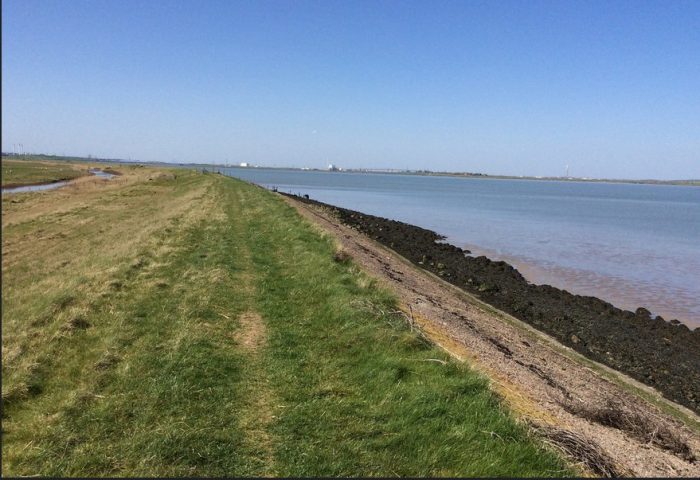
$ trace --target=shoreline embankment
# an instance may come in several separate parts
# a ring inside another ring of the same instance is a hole
[[[692,330],[676,320],[668,321],[659,316],[653,317],[647,309],[639,307],[635,312],[624,310],[595,297],[580,296],[551,286],[531,284],[511,265],[503,261],[494,261],[484,256],[472,257],[468,251],[442,241],[443,237],[427,229],[330,205],[303,197],[288,195],[297,200],[327,208],[342,222],[397,252],[414,264],[438,276],[488,304],[525,322],[592,360],[602,363],[662,392],[665,397],[700,413],[700,328]]]

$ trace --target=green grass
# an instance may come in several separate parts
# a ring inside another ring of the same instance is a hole
[[[2,160],[2,186],[9,185],[23,185],[52,182],[71,179],[86,174],[75,166],[71,164],[39,161],[34,161],[30,159],[22,160],[12,159],[3,155]]]
[[[20,204],[3,202],[3,316],[3,474],[67,476],[238,476],[261,475],[312,476],[563,476],[577,473],[517,423],[489,390],[485,379],[412,333],[396,311],[395,300],[350,262],[334,262],[335,244],[305,222],[280,199],[260,189],[221,176],[179,172],[175,178],[124,177],[124,186],[85,192],[71,204],[35,194]]]

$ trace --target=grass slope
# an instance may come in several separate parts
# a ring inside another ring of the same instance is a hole
[[[272,194],[233,179],[187,172],[160,176],[147,169],[126,169],[119,183],[3,198],[3,324],[2,329],[3,419],[2,471],[3,475],[219,476],[226,475],[349,476],[353,475],[560,476],[574,473],[511,418],[488,389],[485,379],[422,340],[394,312],[394,300],[348,261],[334,262],[335,245]]]

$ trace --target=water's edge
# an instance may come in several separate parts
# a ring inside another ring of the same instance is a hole
[[[50,182],[42,182],[33,184],[12,186],[13,185],[2,187],[1,190],[1,194],[25,193],[30,192],[44,191],[57,189],[67,185],[73,180],[81,177],[77,177],[72,179],[52,181]],[[88,171],[88,174],[109,180],[117,174],[98,169],[92,169]]]
[[[532,282],[549,284],[582,295],[595,296],[631,311],[641,304],[655,315],[677,319],[693,327],[700,326],[700,247],[696,239],[700,237],[700,190],[673,186],[586,184],[549,182],[545,184],[523,181],[420,177],[322,172],[275,172],[226,168],[223,173],[285,192],[306,194],[323,202],[421,226],[444,235],[450,243],[514,265]]]
[[[594,360],[607,365],[661,391],[666,397],[698,412],[700,408],[700,327],[693,331],[675,319],[669,322],[660,317],[652,317],[647,309],[639,308],[634,312],[623,310],[595,297],[584,297],[547,285],[531,285],[519,272],[506,262],[471,256],[469,252],[443,241],[443,237],[432,231],[412,225],[330,205],[307,198],[294,196],[295,200],[319,206],[332,212],[340,221],[399,253],[417,266],[429,271],[487,303],[551,335],[563,344]]]

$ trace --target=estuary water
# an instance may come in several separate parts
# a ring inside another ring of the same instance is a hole
[[[319,201],[428,228],[447,237],[448,242],[496,260],[504,260],[512,264],[531,282],[550,284],[577,294],[599,297],[621,308],[632,310],[642,306],[667,320],[678,319],[693,328],[700,326],[700,188],[684,186],[490,179],[242,168],[226,168],[222,173],[286,192],[305,194]]]

